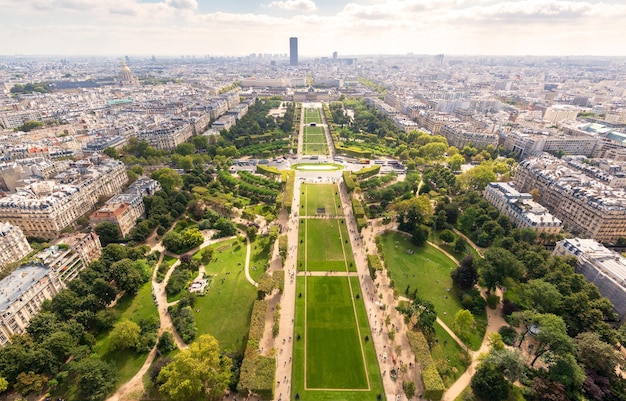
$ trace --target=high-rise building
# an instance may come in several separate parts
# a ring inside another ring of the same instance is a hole
[[[290,65],[293,66],[297,66],[298,64],[298,38],[296,37],[291,37],[290,40]]]

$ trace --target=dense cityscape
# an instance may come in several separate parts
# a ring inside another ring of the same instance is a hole
[[[235,56],[0,57],[0,398],[5,399],[128,400],[625,400],[626,286],[626,121],[626,58],[569,56],[343,55],[334,50],[324,57],[302,57],[296,36],[284,41],[289,53]]]

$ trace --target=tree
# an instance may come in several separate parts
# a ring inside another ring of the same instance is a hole
[[[117,159],[119,158],[119,154],[116,148],[112,147],[108,147],[103,150],[103,153],[112,158]]]
[[[481,363],[471,380],[471,387],[474,393],[483,400],[488,401],[501,401],[507,399],[510,391],[510,385],[505,377],[495,365]]]
[[[563,384],[558,382],[554,382],[542,377],[535,377],[531,384],[531,396],[530,400],[535,401],[569,401],[570,399],[566,392]]]
[[[563,297],[556,286],[541,279],[536,280],[531,280],[521,288],[521,304],[528,309],[533,309],[539,313],[558,313],[562,307]]]
[[[493,365],[505,376],[505,378],[512,382],[516,382],[524,377],[524,358],[519,350],[513,350],[502,348],[503,349],[493,350],[482,360],[482,364]]]
[[[478,271],[484,286],[491,290],[504,285],[507,278],[509,278],[517,281],[521,278],[524,272],[524,265],[509,251],[502,248],[490,248],[485,253],[483,259],[478,260]]]
[[[454,326],[462,336],[464,335],[474,326],[475,322],[474,317],[469,310],[464,309],[458,311],[455,315],[454,322]]]
[[[30,371],[28,372],[21,372],[17,377],[14,387],[17,392],[23,396],[26,396],[32,393],[40,392],[43,388],[44,384],[46,380],[45,376]]]
[[[151,174],[151,178],[158,181],[165,192],[169,193],[174,190],[181,187],[183,183],[181,176],[177,172],[170,168],[163,168],[158,170],[157,170]]]
[[[177,348],[177,346],[173,334],[169,331],[164,331],[160,336],[157,343],[157,348],[161,355],[164,355]]]
[[[176,355],[171,363],[164,367],[159,374],[157,381],[161,384],[158,391],[168,399],[176,401],[197,400],[216,400],[220,398],[227,387],[230,380],[232,363],[230,358],[220,354],[219,344],[215,338],[209,335],[202,335],[185,350]]]
[[[459,266],[455,270],[451,272],[451,277],[455,285],[462,290],[467,291],[474,287],[478,280],[478,273],[475,266],[473,254],[469,254],[461,260]]]
[[[454,235],[451,230],[445,229],[439,234],[439,238],[443,241],[447,243],[452,243],[454,240]]]
[[[412,236],[411,239],[413,244],[417,246],[421,246],[425,244],[428,238],[429,233],[427,228],[420,226],[416,226],[412,232]]]
[[[461,167],[465,162],[465,159],[461,154],[457,153],[451,156],[447,159],[448,167],[453,171],[460,171]]]
[[[106,221],[99,224],[95,226],[94,230],[98,236],[103,246],[105,246],[111,243],[119,242],[122,238],[120,229],[118,225],[114,223]]]
[[[76,384],[78,384],[80,399],[91,401],[99,401],[104,400],[115,387],[116,377],[116,371],[111,365],[101,359],[91,358],[87,358],[78,362],[74,362],[69,370],[77,376]]]
[[[465,253],[465,252],[467,248],[467,242],[464,238],[459,236],[455,242],[454,247],[455,248],[453,248],[455,252],[460,254]]]
[[[432,206],[429,198],[425,195],[420,196],[411,198],[411,199],[402,201],[396,204],[395,208],[398,213],[399,230],[411,233],[422,224],[424,224],[433,213]]]
[[[196,149],[196,148],[193,143],[185,142],[180,144],[176,147],[175,152],[183,156],[191,155],[195,153]]]
[[[592,369],[600,374],[608,377],[616,371],[616,367],[625,363],[624,358],[620,353],[616,352],[613,346],[601,340],[599,334],[590,332],[585,332],[577,335],[575,341],[578,349],[577,356],[578,360],[588,369]]]
[[[64,331],[56,331],[45,338],[45,340],[41,343],[41,347],[52,352],[59,362],[65,362],[77,345],[78,339],[73,336],[69,333]]]
[[[0,394],[8,389],[8,382],[4,377],[0,377]]]
[[[110,334],[110,346],[112,350],[123,350],[134,349],[138,345],[141,332],[140,326],[136,323],[128,319],[123,319],[116,324]]]
[[[146,280],[145,279],[135,266],[135,263],[130,259],[126,258],[111,264],[111,275],[115,282],[118,289],[125,291],[130,294],[135,294]]]
[[[537,323],[538,331],[535,335],[535,338],[538,343],[535,350],[535,357],[530,364],[533,366],[537,359],[548,352],[557,356],[573,352],[575,348],[572,340],[568,335],[566,326],[562,318],[553,314],[537,314]]]

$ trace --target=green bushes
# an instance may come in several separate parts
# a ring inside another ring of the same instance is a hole
[[[259,174],[264,175],[270,177],[280,176],[282,174],[281,173],[277,168],[259,164],[257,164],[256,167],[256,172]]]
[[[365,213],[364,209],[361,204],[361,202],[357,199],[353,197],[351,200],[353,212],[355,217],[358,219],[359,218],[365,217]]]
[[[269,179],[255,175],[247,171],[243,170],[238,172],[238,174],[241,180],[253,185],[262,186],[277,190],[281,189],[282,183],[278,182],[273,179]]]
[[[359,158],[372,158],[372,152],[368,150],[364,150],[360,148],[354,147],[346,147],[341,144],[341,146],[338,142],[335,146],[336,153],[349,156]]]
[[[382,262],[379,256],[374,254],[367,254],[367,259],[369,271],[371,278],[374,279],[376,278],[376,273],[383,270],[383,267]]]
[[[283,200],[283,205],[290,213],[291,209],[294,195],[295,177],[295,171],[284,171],[282,177],[282,178],[286,183],[284,195]]]
[[[240,373],[240,378],[237,389],[241,394],[245,394],[251,392],[259,395],[262,399],[269,400],[274,398],[274,385],[276,370],[276,363],[275,358],[258,355],[254,358],[245,358],[242,363]]]
[[[379,165],[375,165],[367,168],[364,168],[353,173],[354,178],[359,180],[371,177],[376,175],[380,172],[381,166]]]
[[[440,400],[442,397],[445,390],[445,386],[434,364],[427,369],[422,371],[422,375],[421,375],[424,388],[424,392],[423,394],[424,398],[432,400]]]
[[[273,318],[272,335],[275,339],[278,336],[280,327],[280,304],[277,304],[274,311]]]
[[[281,257],[281,258],[283,265],[286,259],[288,248],[288,238],[287,233],[283,235],[279,236],[278,243],[279,249],[279,253]]]
[[[240,371],[240,376],[237,388],[238,392],[242,393],[246,393],[250,392],[258,394],[261,398],[269,400],[274,398],[274,386],[276,367],[276,363],[275,358],[262,356],[258,353],[259,343],[263,335],[268,304],[262,300],[256,300],[253,306],[248,341]]]
[[[174,306],[169,307],[169,309],[172,319],[173,324],[184,342],[188,343],[194,340],[197,334],[197,328],[195,324],[195,320],[191,306],[188,303],[181,300]]]
[[[349,193],[353,191],[355,191],[354,190],[356,186],[354,179],[353,179],[350,171],[343,171],[342,175],[343,175],[344,182]]]
[[[415,356],[416,360],[420,365],[422,372],[422,380],[424,388],[424,398],[435,400],[440,400],[445,389],[445,386],[433,360],[429,350],[428,344],[425,337],[421,332],[409,331],[407,335],[411,349]]]
[[[284,290],[285,274],[284,270],[282,271],[274,271],[272,275],[274,288],[276,288],[282,293]]]
[[[250,325],[249,336],[248,335],[249,340],[253,340],[260,341],[263,335],[268,304],[267,305],[267,301],[261,300],[256,300],[253,305]]]

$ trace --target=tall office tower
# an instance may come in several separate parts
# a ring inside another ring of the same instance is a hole
[[[290,65],[293,66],[297,66],[298,64],[298,41],[297,37],[291,37],[290,40]]]

